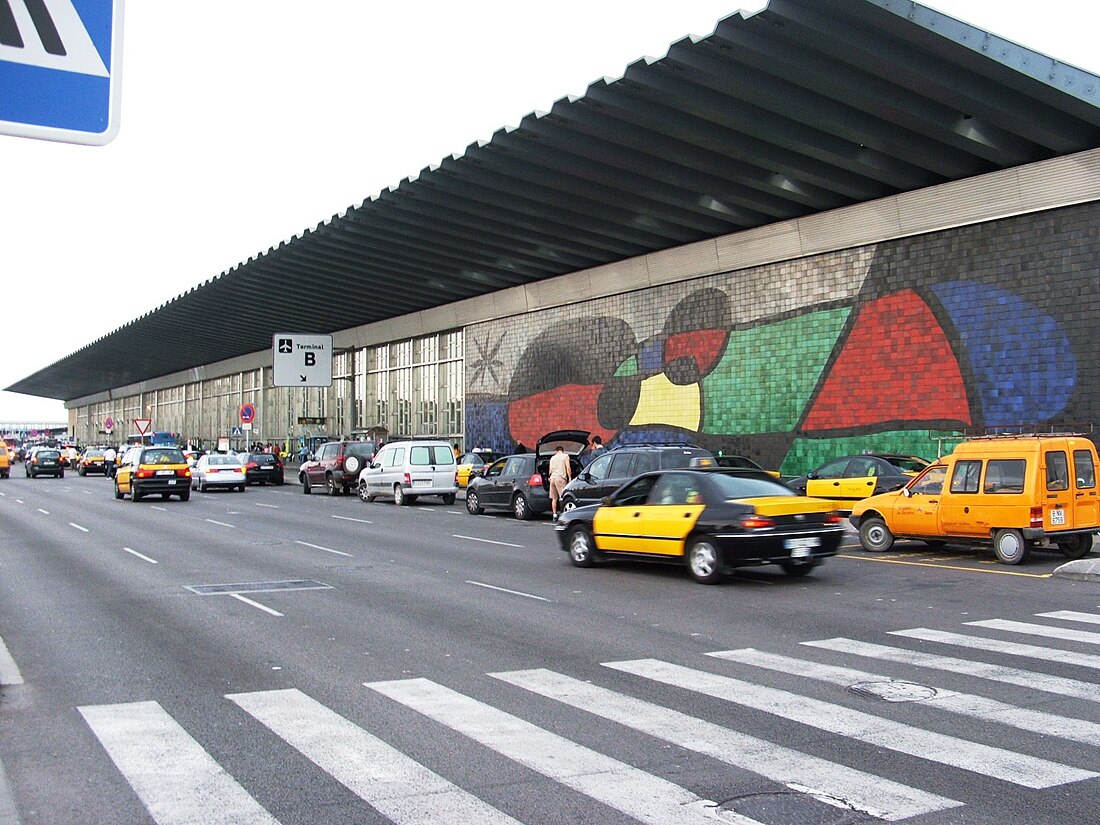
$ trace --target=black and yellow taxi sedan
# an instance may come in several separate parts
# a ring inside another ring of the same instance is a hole
[[[632,559],[685,565],[698,583],[717,583],[736,567],[777,564],[791,577],[807,574],[827,556],[835,555],[845,529],[843,519],[830,502],[801,496],[767,475],[756,471],[680,469],[645,473],[628,482],[600,504],[577,508],[563,515],[556,525],[561,546],[576,567],[588,567],[604,559]]]
[[[165,500],[176,494],[182,502],[190,499],[191,470],[180,448],[153,446],[128,449],[125,458],[116,469],[114,479],[114,493],[116,499],[121,499],[128,493],[134,503],[147,495],[159,495]]]
[[[89,447],[85,449],[77,461],[76,468],[79,475],[83,477],[91,473],[105,473],[105,449]]]

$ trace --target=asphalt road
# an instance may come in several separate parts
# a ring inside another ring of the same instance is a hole
[[[682,569],[634,564],[571,568],[548,520],[521,523],[423,499],[408,507],[303,493],[294,485],[192,495],[191,501],[116,501],[103,477],[26,480],[19,464],[0,492],[0,823],[134,823],[631,822],[852,823],[885,820],[1002,825],[1094,821],[1100,792],[1100,584],[1051,577],[1062,558],[1039,553],[1021,567],[1005,568],[985,554],[911,545],[880,557],[865,554],[854,540],[807,579],[790,579],[777,569],[747,570],[722,586],[698,586]]]

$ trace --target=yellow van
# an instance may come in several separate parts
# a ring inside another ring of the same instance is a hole
[[[1076,560],[1092,550],[1093,536],[1100,531],[1100,498],[1097,487],[1098,454],[1092,441],[1083,435],[988,436],[964,442],[900,490],[871,497],[855,504],[849,521],[859,530],[861,546],[876,553],[890,549],[896,538],[917,539],[933,543],[991,544],[998,559],[1004,564],[1020,564],[1033,546],[1048,543],[1056,545],[1066,557]]]

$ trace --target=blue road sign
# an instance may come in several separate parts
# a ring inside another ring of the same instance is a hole
[[[231,437],[242,437],[244,432],[242,427],[238,426],[233,426],[231,429]]]
[[[0,134],[96,145],[111,141],[118,132],[122,30],[123,0],[0,0]]]

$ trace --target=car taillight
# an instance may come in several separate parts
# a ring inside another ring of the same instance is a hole
[[[255,462],[248,462],[244,467],[245,471],[258,468],[258,464]]]
[[[775,522],[770,518],[754,514],[744,515],[740,520],[740,523],[743,528],[751,530],[770,528],[775,526]]]
[[[543,485],[543,479],[540,473],[535,473],[529,478],[528,485],[531,487],[538,487]]]
[[[404,473],[403,476],[405,485],[411,485],[411,477],[409,473]]]
[[[844,517],[840,513],[832,512],[826,515],[824,519],[824,523],[833,525],[842,524],[844,521]]]
[[[154,476],[154,471],[146,469],[139,469],[135,476],[138,478],[148,478]]]
[[[1041,528],[1043,525],[1043,510],[1042,506],[1030,507],[1030,516],[1029,520],[1031,528]]]
[[[192,473],[190,468],[185,468],[177,471],[179,476],[186,477],[191,477]]]

